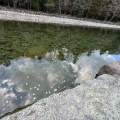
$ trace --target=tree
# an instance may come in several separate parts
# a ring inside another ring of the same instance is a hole
[[[34,0],[33,3],[33,7],[35,10],[39,10],[40,8],[40,0]]]
[[[61,0],[59,0],[59,13],[61,16]]]
[[[6,5],[10,7],[13,3],[12,2],[14,1],[10,0],[0,0],[0,3],[1,5],[5,5],[6,7]]]
[[[85,5],[85,0],[74,0],[72,3],[72,5],[70,9],[70,14],[75,15],[79,17],[83,17],[85,12],[85,8],[86,10]]]
[[[22,8],[31,9],[32,8],[33,0],[18,0],[17,7]]]
[[[16,8],[17,6],[18,0],[13,0],[13,7]]]
[[[111,16],[110,21],[112,21],[120,12],[120,1],[114,0],[112,0],[111,8],[112,12],[112,18]]]
[[[62,5],[62,9],[64,12],[65,13],[68,11],[70,3],[71,3],[70,0],[63,0]]]
[[[40,10],[45,11],[45,8],[46,0],[40,0]]]
[[[48,12],[51,12],[55,10],[55,4],[53,0],[47,0],[47,4],[46,2],[45,7],[46,7]]]
[[[98,14],[96,18],[97,20],[99,17],[99,16],[103,17],[102,14],[103,10],[104,12],[107,7],[110,1],[111,0],[102,0]]]
[[[101,8],[101,4],[104,3],[102,2],[106,0],[89,0],[91,4],[90,6],[89,4],[89,9],[88,13],[89,11],[89,16],[92,17],[97,17],[97,15],[98,15]]]
[[[85,0],[84,4],[85,10],[86,16],[85,14],[86,18],[89,16],[89,12],[91,14],[90,12],[91,8],[93,5],[93,0]]]

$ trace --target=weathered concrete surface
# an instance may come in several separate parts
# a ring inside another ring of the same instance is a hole
[[[19,112],[9,116],[3,118],[2,120],[109,120],[120,120],[120,76],[113,76],[115,77],[108,75],[103,75],[101,76],[100,76],[96,79],[88,81],[85,82],[73,89],[67,90],[63,92],[56,94],[52,95],[49,97],[41,100],[29,107]]]
[[[0,20],[10,20],[19,21],[30,22],[45,23],[57,24],[66,25],[81,26],[93,27],[100,28],[116,29],[120,29],[120,25],[105,24],[101,23],[86,21],[72,19],[66,18],[62,18],[53,16],[39,15],[24,13],[17,12],[11,11],[0,10]]]
[[[102,75],[103,74],[107,74],[114,75],[115,74],[120,75],[120,61],[115,61],[115,62],[105,65],[102,67],[100,69],[97,75],[98,76]]]

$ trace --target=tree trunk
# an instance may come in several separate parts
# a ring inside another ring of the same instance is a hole
[[[105,21],[108,19],[109,15],[107,15],[104,20]]]
[[[120,12],[115,12],[112,17],[111,17],[109,21],[112,21]]]
[[[18,0],[13,0],[13,7],[16,8],[17,6]]]
[[[59,0],[59,13],[61,17],[61,0]]]
[[[31,0],[30,0],[29,4],[30,2],[29,7],[30,11],[32,7],[32,3]]]

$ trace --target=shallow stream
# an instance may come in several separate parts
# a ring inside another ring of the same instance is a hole
[[[120,54],[120,31],[108,30],[97,29],[89,28],[71,27],[65,26],[57,26],[41,24],[26,23],[14,22],[6,22],[0,21],[0,64],[1,62],[0,69],[0,96],[1,100],[0,105],[0,116],[1,116],[17,108],[25,106],[35,102],[40,99],[47,97],[52,94],[61,91],[62,89],[66,89],[71,88],[77,84],[81,84],[83,81],[94,79],[99,69],[105,64],[118,60],[113,54]],[[103,54],[107,49],[110,53],[107,52]],[[102,54],[100,54],[100,49],[101,51]]]

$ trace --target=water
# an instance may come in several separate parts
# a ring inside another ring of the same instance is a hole
[[[114,53],[118,52],[120,53],[120,42],[120,31],[118,30],[110,30],[100,29],[90,28],[80,27],[53,25],[48,24],[28,23],[23,22],[5,21],[0,21],[0,64],[4,62],[8,62],[10,60],[8,59],[13,59],[17,58],[17,59],[21,56],[25,56],[33,58],[33,57],[37,55],[40,60],[49,50],[49,52],[55,49],[59,50],[61,53],[59,57],[62,61],[62,54],[61,50],[63,47],[68,48],[70,52],[71,52],[76,56],[84,52],[90,52],[96,49],[100,49],[102,54],[103,53],[108,50],[110,53]]]
[[[35,102],[40,99],[47,97],[52,94],[60,91],[64,89],[69,88],[77,84],[81,84],[83,82],[87,80],[94,79],[100,67],[117,59],[119,59],[118,56],[112,55],[107,54],[107,53],[100,55],[100,51],[94,49],[101,49],[102,53],[108,50],[112,53],[120,53],[120,36],[119,31],[99,29],[62,26],[57,26],[42,24],[27,23],[15,22],[0,21],[0,82],[0,96],[1,100],[0,105],[0,116],[1,116],[16,109],[17,108],[26,106]],[[83,52],[87,51],[89,54],[92,50],[96,50],[89,55]],[[9,66],[5,66],[3,63],[9,63],[10,60],[10,64],[6,64]]]
[[[0,66],[0,96],[1,100],[0,105],[0,114],[1,116],[17,108],[25,106],[37,101],[38,100],[47,97],[52,94],[55,93],[59,92],[62,88],[68,87],[74,84],[85,82],[83,81],[94,79],[97,72],[98,72],[99,68],[105,64],[112,62],[116,60],[113,56],[106,53],[101,55],[99,50],[96,50],[91,53],[88,57],[87,53],[84,53],[79,56],[75,64],[74,62],[73,64],[74,56],[72,53],[67,53],[67,49],[64,48],[64,59],[66,59],[62,61],[57,59],[58,53],[57,51],[50,52],[45,55],[45,57],[40,60],[39,61],[36,55],[34,59],[27,57],[22,57],[17,60],[13,60],[11,61],[9,66],[1,65]]]

